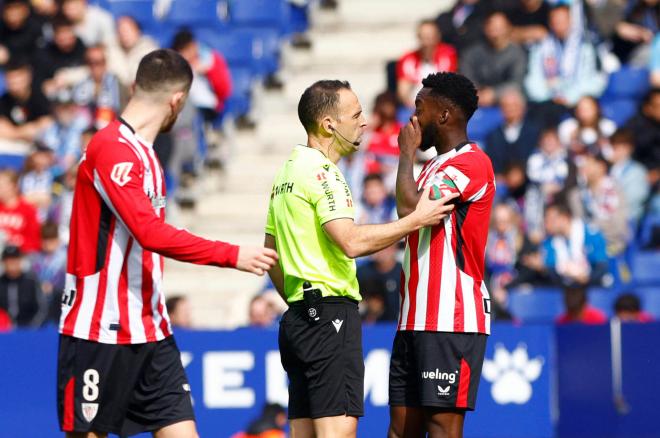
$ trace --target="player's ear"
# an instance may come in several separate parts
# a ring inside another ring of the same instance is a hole
[[[335,125],[336,124],[335,120],[331,117],[330,116],[326,116],[321,120],[320,127],[320,134],[324,136],[330,136],[333,134]]]
[[[185,103],[185,100],[187,96],[187,93],[183,91],[178,91],[173,94],[171,98],[170,103],[173,108],[178,110],[178,109],[182,108]]]
[[[441,124],[446,124],[449,118],[449,111],[448,109],[444,109],[441,113],[439,120]]]

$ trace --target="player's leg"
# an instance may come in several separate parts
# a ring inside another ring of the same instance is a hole
[[[315,438],[315,431],[313,421],[309,418],[299,418],[290,420],[290,438]]]
[[[390,423],[388,431],[388,438],[424,438],[426,431],[425,426],[425,419],[423,409],[418,407],[394,406],[390,406]]]
[[[319,418],[313,420],[315,432],[317,438],[354,438],[357,434],[357,430],[358,418],[353,416],[343,415],[335,416]]]
[[[199,438],[196,428],[195,422],[191,420],[187,420],[175,423],[162,428],[154,432],[153,435],[154,438]]]
[[[438,408],[425,408],[424,411],[426,426],[428,430],[429,438],[463,438],[463,428],[465,415],[465,411],[461,410]]]
[[[414,344],[415,332],[409,331],[398,331],[393,341],[389,377],[389,388],[390,422],[388,430],[388,438],[417,438],[424,437],[426,432],[423,410],[420,406],[419,381],[420,370],[418,368],[414,353]]]

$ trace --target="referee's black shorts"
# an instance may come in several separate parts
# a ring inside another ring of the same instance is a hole
[[[156,342],[127,345],[106,344],[60,335],[58,360],[58,414],[61,429],[66,432],[86,432],[109,433],[127,436],[149,431],[153,432],[169,425],[187,420],[194,420],[189,384],[182,365],[178,348],[172,336]]]
[[[460,333],[417,331],[398,331],[394,339],[391,358],[389,384],[389,406],[424,407],[433,407],[463,410],[474,410],[487,341],[487,335],[476,333]]]
[[[325,297],[323,301],[320,321],[310,324],[303,303],[292,303],[281,319],[279,333],[279,345],[282,363],[289,377],[289,403],[288,414],[290,419],[307,418],[318,418],[342,415],[359,417],[364,415],[364,368],[362,343],[361,320],[356,302],[347,298],[335,297]]]

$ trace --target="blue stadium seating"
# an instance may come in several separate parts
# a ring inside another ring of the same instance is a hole
[[[6,89],[5,79],[4,77],[4,73],[0,71],[0,95],[4,94]]]
[[[231,23],[235,25],[254,26],[258,26],[262,27],[266,26],[278,29],[281,33],[285,31],[288,23],[289,10],[284,0],[230,0],[229,5],[229,15]]]
[[[168,8],[160,9],[157,3],[153,13],[157,19],[169,25],[194,28],[200,26],[212,26],[220,28],[226,24],[225,20],[226,2],[222,0],[172,0]],[[162,3],[167,7],[167,2]]]
[[[249,35],[236,32],[231,32],[217,31],[213,29],[202,28],[200,29],[194,29],[194,33],[199,40],[220,52],[231,67],[241,67],[252,68],[254,47],[254,39]]]
[[[0,154],[0,169],[11,169],[19,172],[23,170],[25,159],[25,155],[9,154]]]
[[[484,142],[489,133],[491,132],[503,123],[503,117],[499,108],[495,107],[480,107],[473,115],[468,125],[468,137],[471,141]]]
[[[588,291],[588,302],[593,306],[604,312],[608,317],[612,316],[614,312],[613,307],[616,300],[620,293],[620,291],[612,288],[590,288]]]
[[[563,295],[560,289],[552,288],[536,288],[530,291],[526,290],[512,290],[509,294],[509,309],[513,316],[523,322],[537,323],[552,322],[562,313],[564,308]]]
[[[602,115],[616,123],[617,126],[623,126],[637,111],[639,104],[637,100],[630,98],[618,98],[616,99],[601,99],[600,103]]]
[[[633,258],[633,277],[636,283],[640,285],[660,285],[660,251],[639,251]]]
[[[253,59],[252,66],[252,71],[259,76],[265,76],[276,72],[279,68],[280,35],[277,29],[266,27],[236,27],[231,30],[240,38],[252,39],[253,43],[253,50],[252,55]]]
[[[637,68],[625,66],[610,75],[607,88],[603,94],[603,98],[607,100],[625,98],[638,100],[642,98],[649,88],[649,73],[647,69],[643,68]]]
[[[116,19],[121,16],[131,16],[145,29],[150,29],[155,24],[155,19],[153,13],[153,0],[108,0],[107,7]]]
[[[660,319],[660,286],[653,287],[640,287],[635,289],[635,291],[640,298],[643,310],[649,312],[655,319]]]
[[[231,115],[235,117],[248,113],[250,109],[250,96],[253,79],[250,69],[246,68],[231,68],[232,86],[232,94],[226,102],[223,116],[224,115]]]

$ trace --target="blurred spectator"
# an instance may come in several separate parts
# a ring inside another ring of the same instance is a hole
[[[273,304],[269,298],[263,295],[257,295],[251,299],[249,307],[249,327],[272,328],[276,325],[277,313]]]
[[[530,45],[541,41],[548,35],[549,19],[549,14],[550,8],[549,3],[543,0],[518,0],[518,4],[507,13],[513,26],[513,30],[512,34],[513,40],[521,44]]]
[[[74,190],[78,165],[73,165],[62,175],[54,182],[53,186],[51,206],[49,211],[47,220],[59,224],[59,235],[62,241],[67,244],[69,240],[69,226],[72,208]]]
[[[20,192],[25,200],[37,208],[39,221],[42,222],[46,217],[51,202],[51,198],[53,182],[53,176],[50,169],[54,161],[53,151],[49,148],[43,145],[38,145],[37,149],[27,157],[25,164],[24,172],[20,179]]]
[[[367,148],[367,152],[369,156],[367,166],[369,173],[381,173],[384,178],[385,184],[389,192],[394,190],[399,153],[398,140],[398,135],[402,125],[398,122],[396,117],[397,105],[396,97],[393,93],[385,92],[380,94],[376,97],[373,112],[373,121],[369,124],[372,128]]]
[[[89,5],[87,0],[60,0],[62,14],[75,25],[75,34],[83,41],[85,45],[90,46],[102,44],[107,47],[112,46],[116,44],[116,37],[114,20],[111,14],[107,11],[95,5]]]
[[[567,151],[560,141],[556,127],[548,127],[543,130],[540,137],[538,150],[530,156],[527,162],[527,178],[530,184],[526,193],[524,214],[528,233],[532,236],[542,236],[543,229],[544,206],[555,201],[559,193],[564,190],[570,169]]]
[[[0,170],[0,232],[4,235],[2,240],[7,244],[14,245],[20,248],[22,252],[28,253],[40,250],[40,228],[35,207],[22,198],[19,193],[18,182],[18,175],[13,170]]]
[[[83,43],[75,34],[72,22],[62,16],[58,16],[52,21],[53,31],[53,39],[38,55],[39,62],[35,64],[35,79],[37,83],[42,83],[43,92],[48,96],[53,96],[62,89],[69,88],[84,79],[88,73],[85,63],[85,56],[86,48]]]
[[[358,224],[379,224],[389,222],[396,220],[396,201],[393,195],[386,188],[382,175],[378,174],[369,174],[364,178],[361,202],[356,207],[355,217]]]
[[[32,70],[25,60],[17,59],[10,61],[5,70],[6,93],[0,99],[0,138],[4,139],[22,141],[32,141],[51,123],[50,110],[50,104],[39,88],[34,86]]]
[[[4,271],[0,279],[0,308],[7,312],[16,327],[37,328],[43,324],[48,314],[48,305],[46,297],[42,292],[36,279],[32,274],[23,271],[23,255],[19,248],[14,246],[6,246],[2,253],[2,262]]]
[[[634,159],[643,164],[649,170],[649,178],[651,185],[660,180],[660,144],[660,88],[653,88],[645,97],[642,103],[640,112],[627,122],[626,127],[632,131],[635,137],[635,150],[633,155]]]
[[[607,317],[603,312],[588,304],[587,297],[587,289],[583,286],[574,286],[564,288],[565,313],[559,316],[556,321],[557,324],[563,324],[578,323],[592,325],[606,324],[608,321]]]
[[[591,29],[593,29],[601,40],[610,41],[615,32],[617,26],[623,17],[628,0],[584,0],[583,4],[586,10],[587,19]]]
[[[629,2],[628,10],[623,20],[616,25],[616,34],[613,40],[613,52],[618,56],[622,63],[640,66],[647,66],[649,58],[651,42],[660,29],[660,2],[657,0],[637,0]]]
[[[527,58],[524,50],[517,44],[511,41],[511,26],[504,12],[494,12],[488,16],[484,24],[485,41],[477,43],[465,51],[460,64],[461,73],[471,79],[478,88],[479,96],[479,105],[484,106],[490,106],[494,105],[504,89],[515,87],[521,90],[525,75]]]
[[[5,65],[13,56],[24,56],[33,54],[42,42],[42,33],[40,23],[31,13],[29,0],[4,0],[0,7],[2,10],[2,21],[0,24],[0,65]]]
[[[192,328],[192,319],[190,305],[188,299],[184,296],[180,295],[176,295],[166,299],[166,307],[170,320],[172,326],[174,327],[188,329]]]
[[[520,91],[514,88],[508,88],[502,92],[499,101],[501,111],[504,119],[504,123],[488,135],[486,142],[486,152],[490,156],[497,179],[501,179],[505,169],[512,163],[525,163],[538,143],[540,132],[538,124],[527,115],[525,98]]]
[[[194,79],[189,93],[191,102],[201,110],[206,120],[213,121],[223,109],[226,99],[230,96],[232,87],[230,71],[222,55],[217,51],[209,48],[198,43],[191,32],[184,28],[173,37],[172,49],[178,52],[190,63],[194,73]]]
[[[634,142],[634,136],[632,132],[626,129],[620,129],[613,134],[610,139],[612,150],[612,165],[610,171],[611,176],[621,190],[626,202],[626,212],[629,223],[636,225],[640,218],[643,212],[645,203],[648,198],[650,190],[647,176],[647,172],[643,165],[631,158],[635,149]]]
[[[608,263],[605,240],[601,232],[592,226],[587,225],[582,219],[573,216],[567,206],[557,203],[546,206],[545,215],[546,238],[543,243],[544,258],[543,262],[553,283],[560,285],[603,285],[611,280],[608,275]]]
[[[416,50],[406,53],[398,60],[396,68],[397,88],[397,95],[401,103],[408,108],[414,108],[416,95],[422,87],[421,82],[428,74],[441,71],[457,71],[458,61],[456,50],[451,45],[441,42],[441,31],[433,20],[424,20],[418,25],[417,34],[419,46]]]
[[[627,221],[627,214],[625,201],[614,180],[608,176],[610,164],[602,154],[586,155],[581,170],[585,179],[586,185],[583,189],[582,196],[586,218],[596,226],[604,235],[607,245],[607,253],[611,258],[621,253],[627,245],[629,238],[629,229]]]
[[[264,406],[260,416],[249,424],[245,432],[240,432],[233,435],[229,438],[286,438],[287,436],[284,431],[287,421],[287,415],[284,407],[276,403],[269,403]]]
[[[363,305],[363,319],[369,323],[384,321],[397,321],[399,313],[399,302],[401,283],[401,264],[397,259],[397,246],[393,245],[371,255],[368,261],[357,268],[357,275],[361,294],[364,298]]]
[[[0,333],[6,333],[12,330],[12,322],[11,318],[7,312],[4,309],[0,308]]]
[[[608,138],[613,134],[616,129],[616,124],[612,121],[602,116],[599,103],[593,96],[583,96],[577,103],[574,113],[574,117],[564,120],[559,126],[559,138],[562,144],[570,147],[573,153],[581,154],[588,150],[594,153],[603,149],[608,143]]]
[[[107,48],[108,66],[109,71],[116,75],[123,87],[128,88],[133,84],[139,63],[143,56],[158,48],[158,44],[150,37],[143,34],[140,26],[134,18],[127,16],[118,17],[117,24],[117,28],[118,44]]]
[[[76,104],[86,109],[93,124],[98,129],[102,129],[109,123],[115,119],[120,110],[120,87],[118,79],[114,74],[108,71],[105,52],[102,46],[93,46],[86,50],[85,60],[89,70],[89,74],[82,81],[77,83],[73,89],[73,98]]]
[[[41,250],[31,257],[31,269],[37,278],[41,289],[48,299],[49,303],[49,314],[48,319],[55,324],[59,322],[61,303],[61,298],[65,285],[65,280],[67,257],[67,250],[65,245],[63,245],[59,237],[59,228],[57,224],[50,222],[46,222],[41,228]]]
[[[73,99],[72,93],[68,90],[63,90],[55,96],[53,104],[53,113],[55,120],[42,134],[39,141],[53,151],[55,155],[55,165],[52,172],[57,176],[67,171],[71,166],[75,165],[82,153],[82,135],[89,124],[90,120],[85,116],[81,114]]]
[[[362,199],[363,182],[366,175],[367,165],[369,161],[366,153],[359,149],[357,152],[348,155],[342,158],[337,164],[339,168],[344,176],[349,187],[354,200]]]
[[[437,19],[437,24],[440,29],[447,44],[454,46],[461,55],[465,49],[479,42],[483,37],[482,33],[483,23],[490,9],[488,4],[492,0],[458,0],[452,8],[448,11],[439,15]]]
[[[541,120],[557,123],[567,108],[574,106],[580,98],[586,95],[600,96],[607,83],[607,78],[599,69],[597,56],[593,45],[584,39],[583,33],[571,32],[571,18],[569,6],[560,5],[552,8],[550,15],[550,35],[532,47],[529,56],[528,72],[525,81],[525,89],[531,101],[535,103],[534,113]]]
[[[525,194],[528,188],[529,183],[526,176],[525,164],[519,162],[510,162],[504,169],[501,179],[502,183],[498,183],[497,188],[497,197],[502,201],[510,202],[516,205],[519,211],[523,211],[525,202]]]
[[[653,317],[648,312],[642,311],[639,297],[633,293],[627,292],[618,296],[614,304],[614,310],[615,316],[623,322],[632,322],[645,323],[653,321]]]
[[[654,38],[652,44],[649,66],[650,72],[650,83],[651,87],[660,88],[660,32]]]

